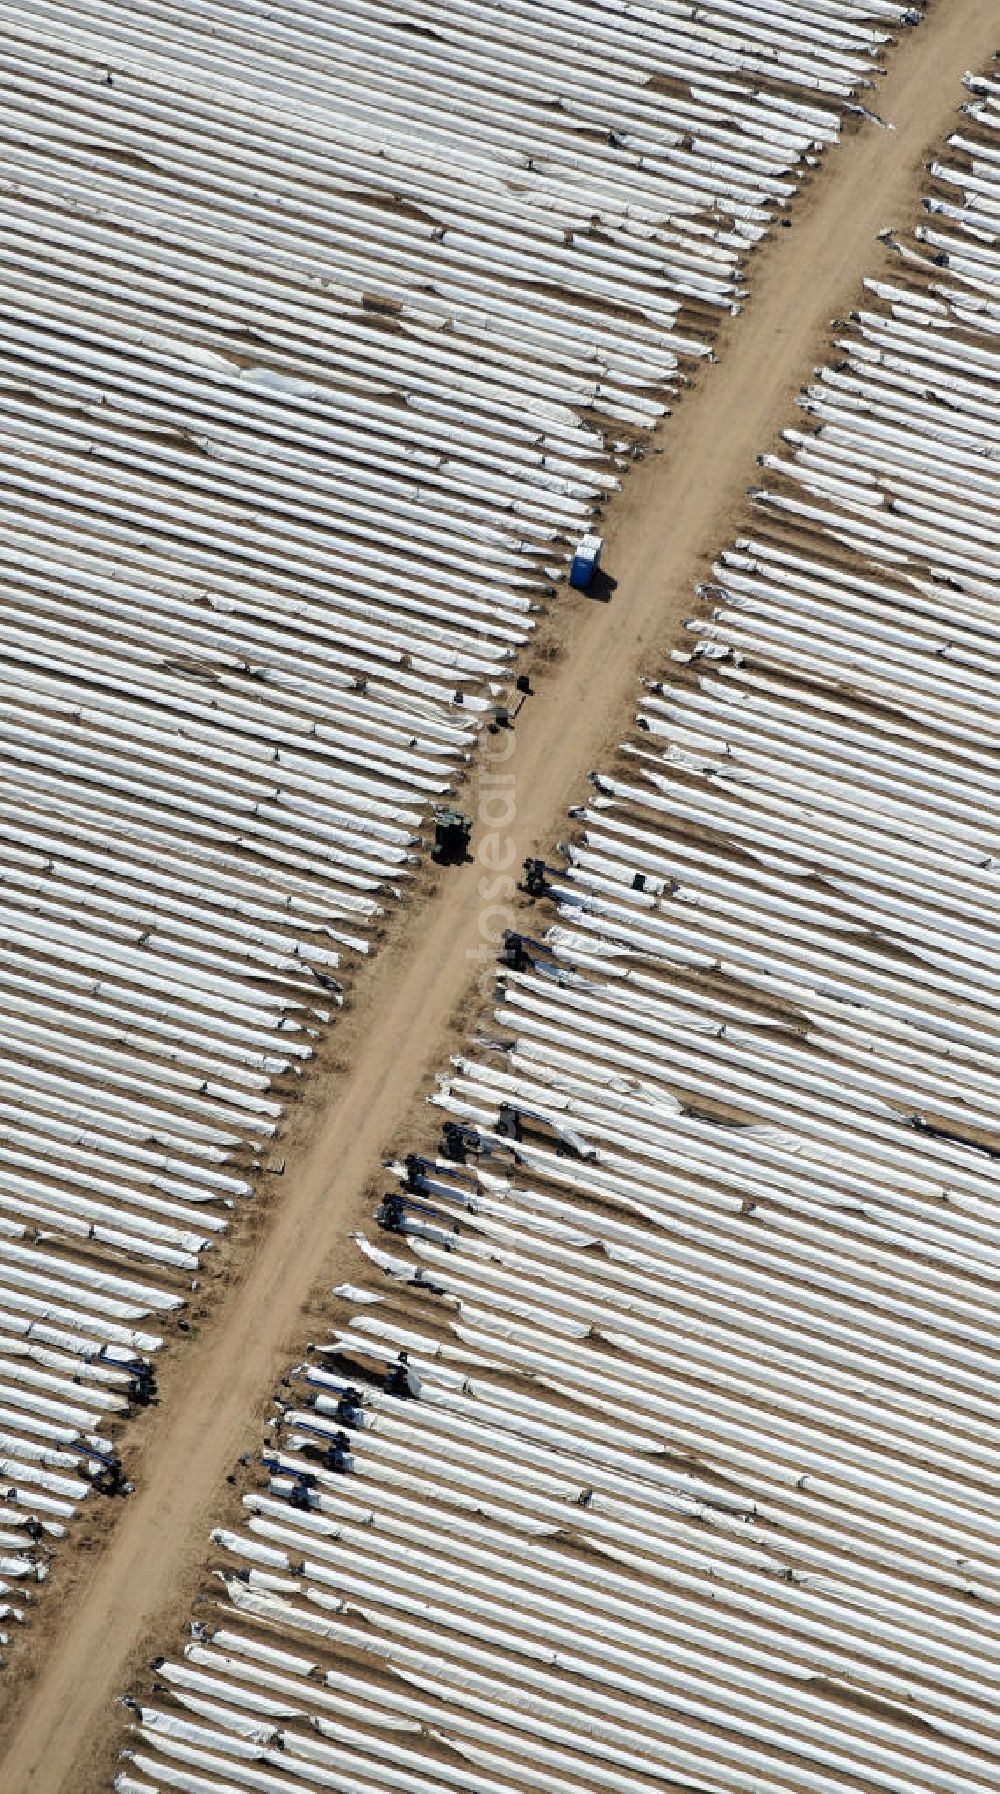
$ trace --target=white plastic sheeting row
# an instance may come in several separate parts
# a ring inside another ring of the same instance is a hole
[[[1000,523],[1000,322],[988,308],[1000,280],[1000,83],[976,82],[964,129],[935,173],[930,212],[953,195],[941,262],[925,254],[926,230],[899,244],[899,276],[880,282],[802,403],[810,421],[769,461],[749,533],[720,556],[692,653],[642,697],[638,729],[604,773],[551,882],[559,915],[519,967],[504,966],[495,1019],[439,1082],[447,1133],[438,1157],[401,1165],[397,1229],[360,1243],[376,1275],[340,1293],[344,1319],[293,1378],[267,1435],[267,1475],[245,1495],[242,1520],[215,1533],[215,1569],[182,1661],[161,1662],[139,1694],[119,1794],[169,1790],[646,1791],[686,1788],[728,1794],[990,1794],[1000,1769],[1000,1510],[996,1384],[1000,1129],[997,1125],[1000,693],[995,537]],[[346,1473],[321,1460],[347,1380],[365,1395]],[[401,1350],[414,1401],[385,1386]],[[546,927],[537,906],[524,916],[532,938]]]
[[[400,893],[428,809],[447,789],[552,577],[627,456],[743,294],[743,260],[867,78],[904,9],[875,0],[755,9],[737,0],[633,8],[564,4],[261,4],[238,0],[0,0],[3,345],[0,360],[0,694],[4,714],[0,854],[5,900],[0,960],[0,1389],[3,1477],[29,1523],[64,1524],[117,1437],[138,1360],[150,1357],[232,1205],[248,1188],[301,1065],[338,999],[343,957],[368,950],[384,892]]]

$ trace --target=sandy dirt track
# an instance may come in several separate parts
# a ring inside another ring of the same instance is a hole
[[[481,908],[478,864],[439,875],[425,901],[410,907],[373,964],[358,973],[353,1003],[335,1028],[332,1050],[350,1072],[315,1067],[309,1090],[311,1125],[294,1133],[280,1193],[196,1339],[171,1350],[161,1372],[162,1405],[145,1425],[138,1491],[118,1511],[114,1528],[68,1589],[54,1577],[37,1633],[47,1646],[40,1668],[11,1689],[0,1744],[0,1794],[83,1794],[109,1789],[121,1731],[115,1700],[137,1665],[175,1636],[195,1590],[224,1479],[240,1454],[259,1444],[259,1418],[291,1356],[308,1338],[308,1309],[345,1265],[344,1234],[360,1218],[382,1155],[412,1115],[435,1070],[460,1042],[456,1018],[472,1005]],[[639,672],[661,667],[692,604],[691,588],[737,520],[760,453],[792,417],[792,398],[824,351],[830,321],[857,303],[862,275],[878,268],[877,230],[911,221],[927,155],[954,125],[963,71],[984,66],[1000,44],[997,0],[936,0],[923,27],[902,37],[873,106],[898,128],[852,127],[797,204],[792,229],[781,230],[753,262],[753,300],[723,334],[717,364],[706,369],[659,437],[665,453],[645,459],[606,513],[607,564],[618,585],[611,605],[573,601],[564,618],[565,653],[538,668],[506,769],[516,776],[515,865],[529,852],[550,850],[565,828],[566,810],[584,796],[586,771],[604,757],[631,720]]]

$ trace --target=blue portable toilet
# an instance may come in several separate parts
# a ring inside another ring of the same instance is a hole
[[[588,533],[581,538],[574,553],[570,571],[570,586],[585,591],[589,589],[593,577],[599,566],[603,540],[600,536]]]

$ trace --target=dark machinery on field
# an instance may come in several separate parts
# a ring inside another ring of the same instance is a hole
[[[443,865],[461,864],[466,858],[472,827],[471,818],[462,812],[449,808],[438,808],[434,814],[435,836],[430,856],[435,863]]]

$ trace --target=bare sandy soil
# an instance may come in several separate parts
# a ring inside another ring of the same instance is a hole
[[[416,1108],[476,1009],[483,867],[473,863],[444,873],[422,873],[414,900],[394,922],[375,962],[357,974],[353,997],[312,1074],[285,1141],[286,1172],[230,1254],[198,1332],[170,1347],[160,1373],[162,1404],[131,1432],[129,1462],[140,1486],[109,1522],[90,1521],[92,1549],[80,1553],[75,1536],[24,1648],[17,1649],[0,1740],[0,1794],[85,1794],[110,1787],[121,1732],[114,1700],[153,1651],[178,1639],[205,1562],[207,1537],[238,1456],[259,1446],[261,1416],[284,1369],[321,1320],[323,1295],[351,1264],[346,1234],[368,1214],[381,1159],[410,1126],[427,1127]],[[555,848],[570,806],[584,798],[587,769],[605,760],[633,717],[638,674],[662,668],[713,554],[739,523],[757,457],[793,417],[793,396],[827,348],[830,321],[858,302],[861,278],[880,266],[876,232],[912,221],[927,156],[954,124],[964,70],[985,67],[1000,42],[996,0],[937,0],[924,27],[903,37],[873,105],[896,129],[851,125],[795,209],[793,228],[778,231],[753,262],[753,299],[724,332],[717,364],[706,368],[658,439],[664,451],[641,462],[606,512],[607,569],[619,583],[610,604],[559,596],[560,610],[532,663],[534,691],[518,719],[514,751],[504,770],[514,774],[516,859]]]

